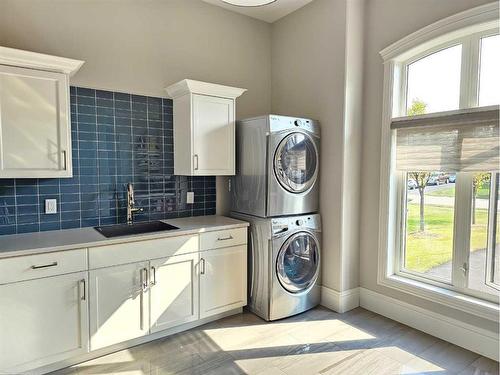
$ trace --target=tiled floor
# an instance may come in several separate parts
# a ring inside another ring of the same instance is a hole
[[[499,374],[499,364],[476,354],[433,337],[361,308],[341,315],[320,307],[306,313],[273,323],[267,323],[250,313],[234,316],[179,334],[96,359],[58,372],[58,374],[201,374],[205,375],[218,374],[298,375],[321,374],[476,374]]]

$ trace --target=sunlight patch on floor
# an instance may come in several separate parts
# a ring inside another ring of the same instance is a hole
[[[334,342],[368,340],[375,339],[375,336],[336,319],[331,320],[311,321],[307,321],[280,323],[269,323],[260,325],[225,327],[207,329],[203,331],[209,338],[223,350],[242,350],[277,347],[288,345],[313,344],[325,344]]]

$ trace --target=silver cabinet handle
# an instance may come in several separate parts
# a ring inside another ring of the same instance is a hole
[[[86,281],[87,280],[83,279],[81,280],[80,281],[80,285],[82,289],[81,296],[81,301],[86,301]]]
[[[227,236],[229,237],[217,238],[218,241],[232,240],[233,238],[233,236],[231,235]]]
[[[156,268],[153,266],[151,266],[152,276],[152,281],[150,282],[150,286],[152,286],[156,285]]]
[[[199,164],[198,155],[196,154],[195,153],[193,157],[194,159],[194,170],[198,170],[199,166]]]
[[[66,170],[67,168],[67,155],[66,150],[62,150],[63,166],[63,170]]]
[[[33,265],[32,264],[31,269],[35,270],[36,269],[41,269],[46,268],[53,267],[58,265],[58,262],[56,261],[49,264],[41,265]]]
[[[141,271],[141,275],[142,289],[144,291],[146,291],[148,286],[148,270],[147,268],[143,268]]]
[[[144,330],[144,308],[143,308],[145,293],[147,291],[148,283],[148,269],[143,267],[140,271],[141,283],[140,305],[140,330]]]
[[[200,273],[202,275],[206,274],[205,273],[205,259],[203,258],[201,258],[200,261],[201,268]]]

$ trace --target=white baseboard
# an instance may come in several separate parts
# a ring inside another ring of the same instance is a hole
[[[359,288],[360,306],[366,309],[387,317],[421,331],[494,360],[499,361],[499,339],[498,334],[440,314],[419,307],[384,295],[365,288]]]
[[[355,288],[340,292],[334,290],[324,286],[321,286],[321,305],[339,313],[343,313],[353,309],[359,306],[359,288]]]

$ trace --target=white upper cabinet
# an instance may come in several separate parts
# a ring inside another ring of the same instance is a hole
[[[174,175],[197,175],[201,176],[218,175],[235,175],[235,100],[247,90],[244,89],[185,79],[165,89],[173,100],[174,134]]]
[[[84,62],[80,61],[0,47],[0,178],[43,178],[72,177],[70,106],[69,99],[69,76],[75,73]]]

